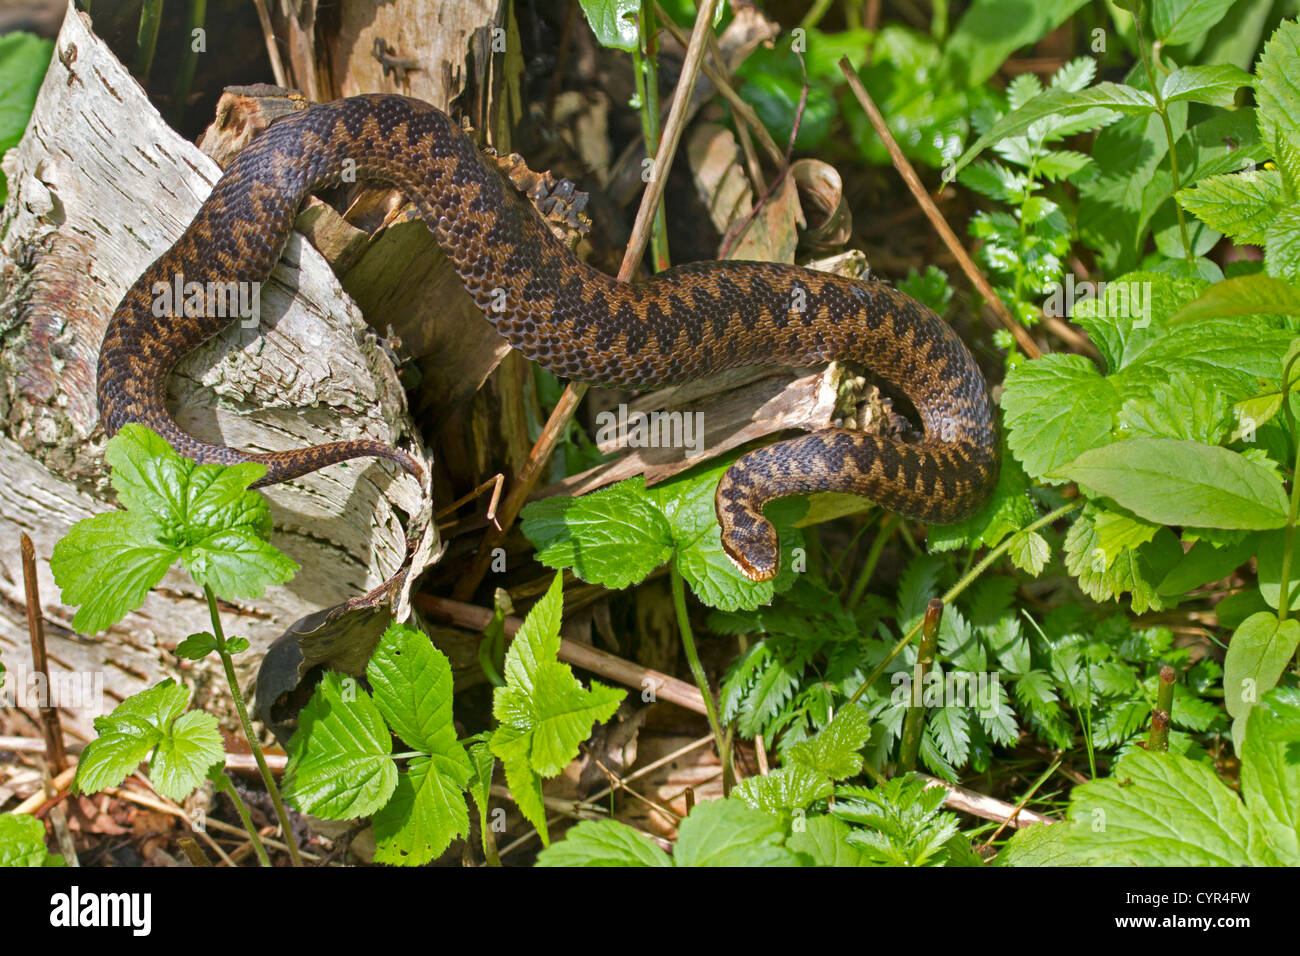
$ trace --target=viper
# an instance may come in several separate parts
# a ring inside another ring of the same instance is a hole
[[[772,500],[805,492],[832,491],[861,495],[901,515],[946,524],[968,517],[987,500],[997,479],[1001,444],[986,381],[963,341],[936,313],[882,281],[860,281],[786,264],[719,260],[675,266],[643,282],[622,283],[580,261],[447,114],[424,102],[394,95],[367,95],[317,105],[277,120],[235,158],[180,238],[133,283],[107,325],[98,363],[97,399],[102,423],[109,436],[132,421],[152,428],[182,454],[203,463],[261,462],[267,469],[260,486],[285,481],[344,460],[371,456],[391,460],[421,479],[422,469],[407,452],[370,439],[258,454],[197,440],[179,427],[165,406],[165,383],[178,360],[230,323],[231,318],[190,299],[180,308],[158,308],[158,288],[214,283],[261,283],[276,264],[304,198],[314,190],[349,180],[397,189],[416,207],[477,305],[514,348],[560,377],[597,385],[644,388],[684,383],[727,368],[758,365],[812,365],[835,360],[856,361],[907,397],[923,431],[915,441],[846,428],[830,428],[775,442],[742,455],[721,478],[714,500],[724,551],[750,580],[770,580],[779,567],[779,541],[762,509]]]

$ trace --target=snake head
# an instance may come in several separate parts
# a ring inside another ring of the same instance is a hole
[[[727,514],[717,501],[721,535],[721,541],[724,551],[733,564],[747,579],[756,582],[768,581],[775,577],[779,569],[779,542],[775,528],[762,514],[750,509],[730,509]]]

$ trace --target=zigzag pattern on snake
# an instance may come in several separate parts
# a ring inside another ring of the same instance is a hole
[[[420,469],[407,453],[367,439],[260,455],[199,441],[178,428],[164,404],[166,380],[177,361],[232,320],[208,314],[157,317],[153,309],[155,283],[263,282],[280,256],[301,202],[315,189],[339,183],[345,169],[354,169],[357,181],[398,189],[416,206],[479,307],[511,345],[558,376],[600,386],[649,387],[683,383],[732,366],[810,365],[838,359],[859,362],[906,395],[918,413],[925,435],[917,444],[847,429],[829,429],[782,441],[745,454],[726,472],[717,489],[716,509],[726,553],[749,578],[762,581],[776,575],[779,559],[777,536],[761,509],[776,498],[814,490],[859,494],[905,516],[946,524],[971,514],[988,498],[997,478],[1000,445],[993,408],[983,376],[962,341],[934,312],[891,287],[782,264],[724,261],[680,265],[641,283],[622,283],[580,262],[447,115],[426,103],[397,96],[372,94],[315,106],[272,123],[228,168],[185,232],[130,288],[108,324],[98,364],[98,403],[102,423],[111,436],[127,422],[143,422],[183,454],[206,463],[262,462],[268,469],[262,485],[284,481],[350,458],[386,457],[420,478]]]

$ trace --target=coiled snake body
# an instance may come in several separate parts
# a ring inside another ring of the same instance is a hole
[[[621,283],[580,262],[450,119],[429,104],[397,96],[373,94],[318,105],[273,123],[227,170],[184,234],[131,287],[109,322],[97,367],[100,418],[110,436],[128,422],[143,422],[180,452],[203,463],[262,462],[268,470],[260,485],[281,482],[351,458],[374,456],[392,460],[419,477],[421,469],[405,452],[367,439],[259,455],[198,441],[180,429],[164,406],[165,384],[176,361],[232,321],[216,314],[156,316],[155,284],[264,281],[279,258],[300,204],[312,190],[339,183],[346,169],[359,181],[397,188],[417,207],[479,308],[511,345],[558,376],[599,385],[645,387],[682,383],[727,368],[752,365],[809,365],[840,358],[860,362],[908,396],[925,428],[922,442],[911,444],[854,430],[828,429],[768,445],[741,457],[723,476],[715,498],[725,551],[748,578],[764,581],[778,571],[777,533],[761,512],[767,501],[805,491],[838,491],[861,495],[904,515],[936,523],[959,521],[985,502],[996,480],[1000,454],[997,428],[985,381],[963,342],[935,313],[891,287],[780,264],[726,261],[682,265],[637,284]]]

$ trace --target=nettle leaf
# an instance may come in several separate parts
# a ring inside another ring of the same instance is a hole
[[[1236,90],[1244,86],[1251,86],[1252,80],[1250,74],[1235,65],[1226,64],[1196,65],[1178,68],[1164,78],[1162,85],[1162,95],[1166,103],[1185,101],[1203,103],[1224,108],[1231,108],[1234,104]]]
[[[770,814],[778,815],[807,807],[816,801],[829,797],[834,788],[830,780],[823,774],[814,769],[799,763],[792,763],[777,769],[766,775],[758,775],[747,778],[736,785],[733,795],[754,808]]]
[[[672,556],[673,541],[670,527],[664,515],[645,495],[644,478],[637,477],[578,498],[555,497],[531,503],[522,512],[522,530],[537,549],[537,559],[546,566],[556,569],[569,568],[583,580],[616,589],[640,582]]]
[[[557,574],[547,593],[532,610],[508,649],[505,667],[506,685],[494,691],[493,715],[502,723],[491,739],[492,751],[505,762],[508,779],[513,765],[517,774],[521,764],[541,778],[557,776],[577,755],[580,743],[590,736],[593,724],[609,720],[627,692],[592,682],[590,689],[584,689],[567,665],[556,660],[559,647],[559,627],[562,608],[562,574]]]
[[[1287,820],[1295,818],[1298,780],[1294,761],[1288,760],[1284,745],[1269,737],[1271,713],[1266,706],[1282,694],[1276,691],[1250,714],[1246,743],[1242,751],[1242,787],[1245,803],[1208,766],[1173,754],[1132,749],[1117,764],[1110,778],[1091,781],[1072,790],[1066,847],[1080,861],[1135,866],[1271,866],[1300,864],[1296,850],[1294,826],[1287,828]]]
[[[540,852],[535,865],[541,867],[670,867],[674,862],[653,840],[624,823],[612,820],[583,820],[569,830],[563,839]]]
[[[1037,360],[1023,363],[1008,373],[1001,402],[1008,445],[1031,478],[1049,480],[1048,475],[1078,456],[1081,451],[1101,446],[1110,441],[1116,418],[1122,405],[1122,397],[1111,382],[1101,376],[1089,360],[1083,356],[1052,354]]]
[[[1286,523],[1287,497],[1275,472],[1232,451],[1195,442],[1152,438],[1118,442],[1088,451],[1052,472],[1052,477],[1070,479],[1108,497],[1139,516],[1157,524],[1215,528],[1259,530],[1279,527]]]
[[[388,802],[398,784],[398,771],[392,759],[392,737],[374,700],[354,679],[329,670],[325,674],[312,697],[299,716],[299,725],[289,744],[290,757],[283,782],[283,797],[300,811],[329,819],[351,819],[376,813]]]
[[[223,599],[259,598],[267,585],[282,584],[293,576],[298,566],[266,541],[272,526],[267,500],[247,487],[266,473],[263,465],[248,463],[230,466],[199,465],[176,454],[159,435],[135,423],[124,426],[106,447],[112,483],[126,511],[101,514],[77,523],[55,547],[50,566],[66,603],[80,605],[73,626],[91,633],[107,628],[138,607],[175,561],[180,560],[195,581]]]
[[[1242,716],[1268,691],[1275,686],[1300,645],[1300,622],[1293,618],[1279,623],[1276,613],[1260,612],[1249,617],[1235,629],[1224,660],[1224,702],[1229,714],[1234,718]]]
[[[1196,185],[1179,190],[1175,198],[1180,205],[1210,227],[1234,239],[1240,244],[1264,245],[1267,229],[1284,200],[1281,176],[1277,170],[1263,169],[1231,174],[1214,175],[1199,180]]]
[[[680,826],[678,839],[674,851],[675,866],[706,867],[742,866],[746,867],[798,865],[798,857],[781,845],[785,836],[785,827],[777,817],[754,809],[737,799],[726,799],[697,804]]]
[[[872,719],[862,707],[854,705],[840,710],[829,724],[811,738],[793,745],[785,754],[785,760],[790,764],[803,765],[833,780],[841,780],[856,776],[862,771],[862,758],[859,752],[871,735]]]
[[[803,823],[802,828],[796,829],[786,841],[787,848],[810,859],[813,865],[821,867],[859,867],[872,865],[870,857],[848,839],[853,829],[847,823],[834,816],[825,814],[809,816]]]
[[[682,477],[657,485],[647,493],[668,520],[675,549],[677,568],[698,598],[707,605],[723,610],[751,610],[769,603],[775,594],[789,589],[798,577],[795,555],[802,552],[804,540],[794,523],[806,513],[806,501],[795,498],[774,501],[764,511],[776,529],[780,546],[780,568],[774,580],[758,583],[749,581],[735,566],[722,548],[720,527],[717,522],[714,502],[717,486],[730,463],[725,462],[695,475]]]

